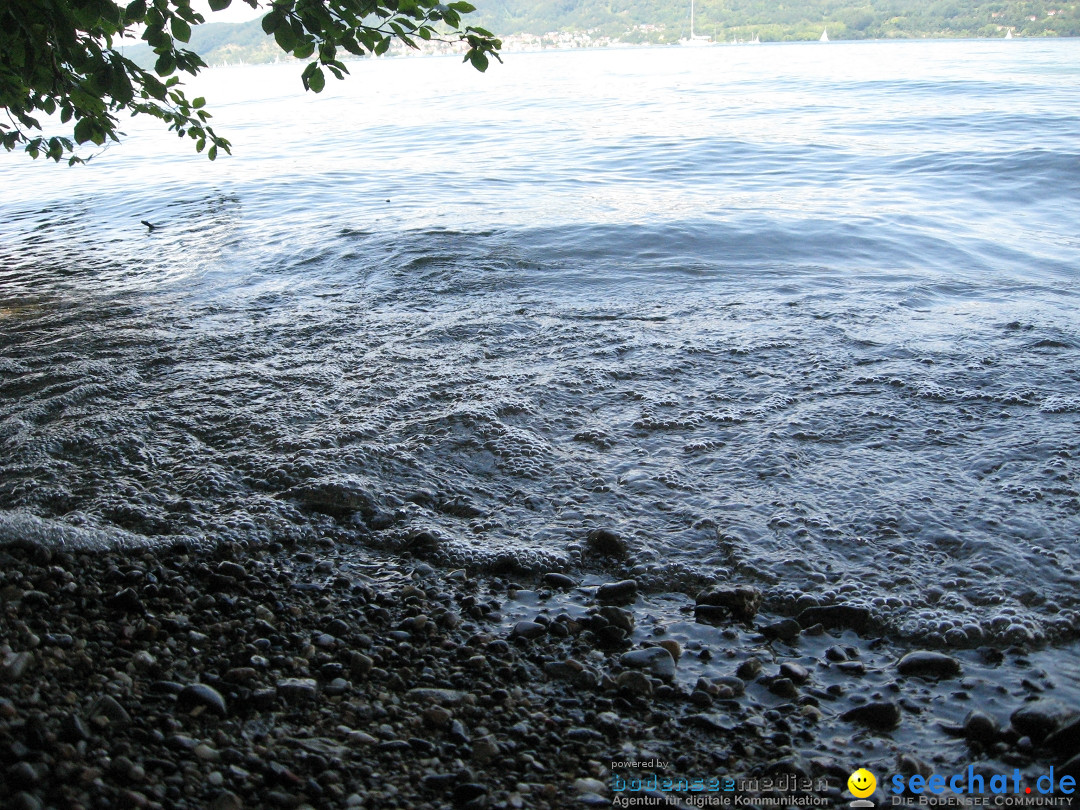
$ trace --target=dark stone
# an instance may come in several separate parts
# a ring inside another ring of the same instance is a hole
[[[630,651],[620,656],[620,664],[625,667],[633,669],[646,669],[653,675],[664,680],[670,680],[674,678],[676,670],[676,664],[669,651],[661,646]]]
[[[424,777],[421,782],[422,787],[426,790],[437,793],[442,793],[448,790],[457,781],[458,777],[456,773],[441,773],[437,774],[430,774]]]
[[[347,478],[337,479],[328,478],[314,481],[295,486],[283,493],[281,497],[295,500],[315,511],[339,517],[357,512],[364,516],[374,515],[380,507],[365,482]]]
[[[315,680],[310,678],[286,678],[278,681],[276,685],[278,694],[288,703],[301,703],[314,700],[317,695],[317,685]]]
[[[897,670],[902,675],[937,679],[957,677],[961,672],[961,666],[958,660],[942,653],[931,651],[914,651],[902,657],[897,664]]]
[[[1073,713],[1060,702],[1053,700],[1038,700],[1024,705],[1015,711],[1010,718],[1012,726],[1020,735],[1030,737],[1033,742],[1040,743],[1066,723],[1071,717]]]
[[[408,746],[419,755],[427,757],[433,756],[437,751],[435,744],[428,740],[416,737],[413,737],[408,740]]]
[[[463,723],[459,720],[453,720],[446,735],[449,740],[457,745],[467,745],[470,741],[470,736]]]
[[[756,658],[749,658],[741,663],[736,670],[737,677],[744,681],[751,681],[757,678],[761,673],[763,669],[762,662]]]
[[[219,692],[212,687],[202,683],[193,683],[185,685],[177,696],[177,707],[189,710],[198,707],[224,717],[228,712],[225,701]]]
[[[140,614],[145,613],[145,607],[135,590],[129,587],[122,590],[105,600],[105,604],[108,608],[127,613],[133,613]]]
[[[740,621],[748,622],[752,620],[760,608],[762,601],[762,592],[756,587],[745,585],[736,586],[713,586],[702,591],[698,594],[695,601],[698,606],[722,607],[727,609],[733,618]]]
[[[28,792],[23,791],[14,795],[11,799],[10,810],[41,810],[42,805],[39,799],[33,794]]]
[[[516,638],[533,639],[545,634],[548,628],[545,625],[530,621],[520,621],[515,624],[510,633],[511,638]]]
[[[598,587],[596,593],[596,599],[600,602],[606,604],[628,604],[633,602],[637,595],[637,582],[633,580],[625,580],[617,582],[604,584]]]
[[[807,668],[795,662],[785,662],[780,665],[779,671],[781,676],[788,678],[797,684],[805,683],[810,677],[810,673]]]
[[[230,577],[234,579],[241,579],[246,576],[246,572],[242,565],[232,561],[222,561],[217,567],[217,573],[223,576]]]
[[[40,777],[35,768],[28,762],[18,762],[8,767],[6,774],[7,782],[17,788],[31,788],[39,783]]]
[[[97,717],[102,716],[108,719],[111,723],[123,725],[129,724],[131,719],[129,713],[112,697],[107,695],[100,698],[95,704],[91,711],[91,717]]]
[[[459,806],[467,804],[487,794],[487,789],[483,784],[472,782],[467,782],[458,785],[453,789],[451,797],[454,804]]]
[[[88,727],[81,717],[75,714],[67,714],[62,719],[60,725],[60,739],[66,742],[73,743],[88,740],[91,735]]]
[[[871,614],[868,608],[845,605],[831,605],[808,608],[798,615],[798,623],[805,628],[818,624],[830,629],[851,629],[858,633],[866,632],[871,626]]]
[[[897,704],[890,701],[875,701],[856,707],[845,712],[840,716],[841,720],[860,724],[876,730],[890,730],[896,728],[901,722],[901,709]]]
[[[1080,752],[1080,716],[1047,736],[1044,743],[1049,749],[1062,756],[1068,756]]]
[[[569,590],[574,588],[578,585],[574,579],[566,575],[555,572],[550,572],[543,575],[541,583],[553,588],[563,590]]]
[[[629,551],[629,547],[625,540],[615,531],[605,528],[597,528],[588,532],[586,539],[588,547],[593,553],[603,556],[625,558]]]
[[[794,641],[798,637],[802,631],[802,627],[796,620],[788,618],[759,628],[762,635],[771,640],[780,640],[786,642]]]
[[[785,677],[776,678],[769,683],[769,691],[773,694],[786,699],[793,699],[798,696],[798,691],[793,681],[789,678]]]
[[[989,715],[979,710],[973,710],[967,717],[963,726],[963,736],[970,741],[986,745],[995,742],[998,738],[1000,732],[997,721]]]

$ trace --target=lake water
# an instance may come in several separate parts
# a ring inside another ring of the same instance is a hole
[[[900,637],[959,645],[1030,639],[1064,643],[1080,636],[1080,287],[1080,140],[1080,41],[969,41],[873,43],[511,54],[484,77],[450,58],[363,61],[319,97],[304,94],[294,65],[210,70],[195,82],[236,153],[212,164],[154,125],[125,121],[130,137],[79,169],[0,158],[0,536],[36,536],[86,544],[155,542],[176,536],[264,543],[320,535],[383,556],[410,551],[436,564],[494,570],[567,568],[638,577],[650,590],[695,590],[702,582],[734,580],[762,586],[774,612],[836,601],[870,605],[881,624]],[[625,568],[590,556],[584,536],[598,526],[619,532],[631,548]],[[297,492],[341,491],[367,511],[328,515],[305,508]]]

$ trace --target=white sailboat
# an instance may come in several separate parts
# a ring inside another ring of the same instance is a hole
[[[827,32],[827,26],[823,31],[818,41],[823,43],[827,43],[830,41]]]
[[[1005,39],[1012,39],[1013,37],[1011,28],[1006,30],[1008,31],[1007,32],[1005,36]]]
[[[697,47],[711,45],[712,43],[710,37],[703,35],[695,35],[694,28],[695,6],[695,0],[691,0],[691,6],[690,35],[689,39],[683,39],[678,42],[682,46],[686,46]]]

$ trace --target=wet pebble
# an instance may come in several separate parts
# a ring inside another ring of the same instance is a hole
[[[802,631],[801,625],[795,619],[784,619],[777,622],[760,627],[760,633],[768,639],[774,639],[786,642],[791,642],[798,638]]]
[[[567,575],[555,572],[550,572],[543,575],[541,583],[550,587],[561,590],[569,590],[574,588],[578,585],[575,580]]]
[[[1041,742],[1070,719],[1074,712],[1058,701],[1049,699],[1034,701],[1026,704],[1014,711],[1010,718],[1011,725],[1019,734],[1030,737],[1036,743]]]
[[[950,678],[959,676],[961,672],[961,664],[957,659],[939,652],[922,650],[909,653],[902,657],[897,664],[897,669],[900,674],[906,676],[916,676],[930,678]]]
[[[7,682],[13,682],[21,680],[26,673],[31,669],[34,661],[33,653],[26,651],[5,654],[0,662],[0,681]]]
[[[662,647],[650,647],[644,649],[634,650],[623,654],[619,660],[624,667],[636,669],[647,669],[652,675],[665,680],[670,680],[674,678],[676,671],[675,661],[668,650]]]
[[[779,670],[780,676],[787,678],[796,684],[801,684],[806,682],[810,677],[810,671],[804,666],[795,662],[785,662],[780,665]]]
[[[531,621],[520,621],[515,624],[510,633],[510,638],[534,639],[544,635],[547,631],[546,625]]]
[[[731,617],[739,621],[750,622],[754,617],[760,608],[762,600],[762,592],[757,588],[746,584],[736,586],[713,586],[697,593],[695,610],[696,615],[712,615],[711,611],[703,611],[702,608],[719,607],[727,610]]]
[[[829,605],[809,608],[799,613],[798,622],[802,627],[807,628],[820,624],[829,629],[852,629],[858,633],[862,633],[869,629],[871,622],[871,614],[868,608],[846,605]]]
[[[636,580],[622,580],[622,581],[604,584],[598,587],[596,593],[596,599],[603,604],[612,604],[619,605],[632,603],[637,597],[638,586]]]
[[[873,701],[846,711],[841,716],[842,720],[859,724],[877,730],[890,730],[897,727],[901,723],[902,716],[900,707],[892,701]]]
[[[963,727],[963,734],[966,739],[983,744],[989,744],[995,741],[999,735],[999,727],[995,719],[981,710],[973,710],[966,718]]]
[[[177,696],[177,707],[183,710],[193,710],[200,707],[205,710],[223,717],[228,713],[224,697],[215,689],[207,684],[199,683],[191,683],[184,686]]]
[[[317,695],[317,682],[311,678],[286,678],[278,681],[276,685],[278,695],[288,703],[304,703],[314,700]]]

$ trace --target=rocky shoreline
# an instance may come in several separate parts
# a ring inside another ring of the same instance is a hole
[[[979,649],[961,655],[895,649],[884,639],[863,638],[857,613],[840,606],[794,617],[759,616],[760,594],[750,586],[715,587],[692,600],[639,594],[633,580],[590,584],[557,572],[526,582],[435,570],[423,562],[348,564],[349,556],[327,544],[286,553],[223,547],[89,553],[16,545],[0,547],[0,794],[11,809],[115,807],[182,808],[545,808],[620,805],[629,795],[619,787],[638,779],[637,799],[676,797],[684,807],[709,794],[708,783],[729,780],[752,806],[841,805],[848,774],[864,764],[885,773],[928,775],[967,761],[983,774],[1020,772],[1032,781],[1049,767],[1080,778],[1080,722],[1070,678],[1039,667],[1038,651]]]

